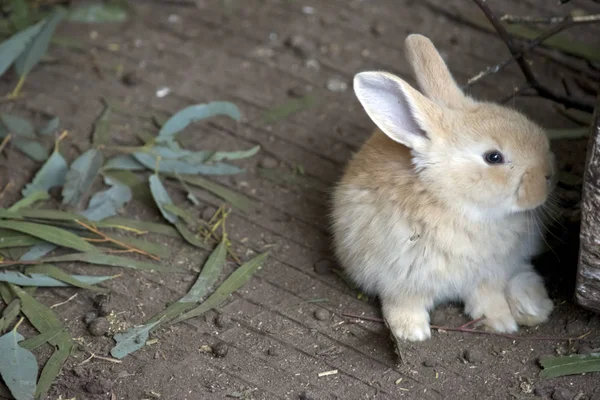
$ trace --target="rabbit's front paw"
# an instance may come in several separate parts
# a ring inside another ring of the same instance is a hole
[[[421,341],[431,338],[431,331],[429,321],[429,315],[426,308],[417,307],[413,308],[384,305],[383,309],[385,322],[396,340]]]
[[[507,287],[507,299],[513,316],[518,323],[522,325],[532,326],[537,325],[547,320],[554,307],[553,302],[549,298],[542,279],[538,274],[533,271],[527,271],[518,274],[511,278]]]
[[[517,323],[510,313],[489,317],[491,316],[486,316],[483,322],[487,330],[490,330],[494,332],[505,333],[512,333],[517,331],[518,327]]]

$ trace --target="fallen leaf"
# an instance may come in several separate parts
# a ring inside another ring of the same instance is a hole
[[[84,252],[94,252],[98,251],[95,247],[76,235],[68,231],[48,225],[22,221],[12,221],[0,220],[0,228],[3,228],[28,234],[32,236],[37,237],[51,243],[64,247],[70,248]]]
[[[59,128],[60,124],[60,119],[59,117],[55,117],[49,121],[46,125],[46,126],[42,128],[37,132],[42,135],[50,135],[56,131]]]
[[[137,152],[132,154],[138,162],[146,167],[147,169],[164,173],[176,174],[203,175],[231,175],[243,172],[244,170],[236,166],[224,163],[202,164],[196,164],[178,159],[166,159],[154,154],[143,152]]]
[[[0,44],[0,76],[3,75],[12,64],[23,52],[27,47],[31,41],[40,31],[44,23],[44,20],[34,25],[15,34],[5,41]]]
[[[59,327],[58,328],[54,328],[28,339],[22,341],[18,344],[23,348],[32,351],[58,336],[61,333],[66,329]]]
[[[109,254],[93,252],[94,253],[78,253],[52,257],[47,258],[42,261],[49,263],[58,262],[77,261],[92,264],[136,269],[162,271],[169,271],[174,272],[178,270],[161,264],[154,264],[133,259]]]
[[[76,206],[92,185],[103,163],[103,155],[97,149],[90,149],[78,157],[72,164],[65,177],[65,181],[63,186],[62,193],[63,198],[62,203]]]
[[[116,334],[112,337],[116,341],[116,345],[111,350],[111,355],[117,359],[121,359],[127,355],[143,347],[148,339],[150,330],[159,322],[157,321],[156,323],[132,328],[125,332]]]
[[[36,389],[36,382],[38,371],[38,366],[36,358],[30,351],[23,348],[17,344],[25,338],[15,330],[13,330],[0,337],[0,354],[2,354],[2,361],[0,364],[0,375],[13,396],[18,400],[33,400]]]
[[[8,129],[9,133],[14,134],[18,138],[36,139],[35,130],[34,126],[29,121],[17,116],[9,114],[4,113],[0,115],[0,120],[4,126]]]
[[[15,298],[6,306],[2,312],[2,316],[0,319],[0,332],[2,332],[9,328],[9,327],[17,317],[20,312],[20,299]]]
[[[216,195],[224,200],[232,206],[242,210],[247,211],[252,207],[252,200],[245,196],[235,192],[225,187],[199,176],[181,175],[179,177],[188,184],[202,188]],[[169,175],[169,177],[173,178],[177,177],[174,175]]]
[[[81,288],[96,292],[101,292],[105,293],[109,291],[108,289],[94,286],[94,284],[106,281],[112,279],[112,276],[101,276],[97,277],[93,276],[74,276],[70,275],[56,266],[41,264],[30,267],[25,270],[25,274],[29,276],[41,275],[72,286]],[[41,286],[35,284],[33,286]]]
[[[127,154],[128,155],[119,155],[112,158],[108,160],[102,168],[102,169],[106,171],[111,170],[120,170],[141,171],[146,170],[146,167],[140,163],[131,155]]]
[[[81,215],[92,221],[99,221],[117,214],[119,209],[123,208],[132,198],[132,192],[129,187],[119,182],[108,177],[105,178],[105,183],[111,186],[110,189],[94,194],[90,200],[88,207],[85,211],[81,212]]]
[[[212,102],[204,104],[200,104],[187,107],[181,110],[175,114],[165,122],[160,130],[158,137],[162,139],[173,139],[175,135],[185,129],[190,123],[218,115],[225,115],[237,121],[241,120],[241,112],[237,106],[229,102]]]
[[[35,176],[31,183],[24,188],[22,192],[22,196],[27,196],[36,191],[47,191],[54,187],[63,185],[65,181],[65,177],[67,173],[68,169],[67,163],[64,158],[59,152],[55,151],[45,163]]]
[[[111,276],[96,276],[68,275],[68,279],[61,275],[62,279],[54,278],[46,273],[33,273],[33,272],[26,274],[16,271],[0,271],[0,282],[6,282],[21,286],[50,287],[61,287],[76,286],[69,283],[66,281],[77,282],[84,285],[84,286],[96,284],[114,278]]]
[[[110,140],[110,125],[111,109],[109,104],[105,102],[105,107],[98,119],[96,121],[94,127],[94,131],[92,137],[92,142],[95,146],[102,145],[107,145]]]
[[[166,210],[163,205],[166,204],[173,204],[173,203],[169,195],[161,181],[158,175],[155,174],[149,177],[150,187],[151,192],[156,204],[164,218],[168,221],[174,224],[178,221],[178,217],[174,215]]]
[[[551,357],[541,358],[540,363],[543,369],[540,373],[540,376],[544,378],[549,378],[593,372],[600,372],[600,353],[593,353],[589,354],[578,354],[566,356]]]
[[[27,208],[32,206],[35,202],[41,201],[48,200],[50,197],[48,193],[44,190],[35,191],[30,193],[22,199],[17,202],[11,206],[8,210],[10,212],[15,212],[23,208]]]

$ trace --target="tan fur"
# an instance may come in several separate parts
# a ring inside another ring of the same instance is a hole
[[[410,35],[406,41],[407,54],[425,97],[398,77],[385,73],[360,73],[355,79],[355,90],[365,109],[379,128],[349,163],[333,198],[333,226],[335,251],[348,273],[363,289],[380,297],[385,318],[391,330],[399,339],[422,340],[429,337],[428,312],[436,303],[452,299],[464,300],[466,309],[475,319],[484,316],[487,327],[497,331],[510,332],[517,329],[517,323],[530,324],[544,322],[553,308],[541,279],[532,269],[529,258],[538,250],[540,238],[537,209],[546,202],[551,189],[554,165],[547,138],[541,128],[518,112],[495,104],[478,102],[463,95],[431,42],[422,35]],[[501,150],[508,162],[503,165],[487,165],[482,156],[488,150]]]

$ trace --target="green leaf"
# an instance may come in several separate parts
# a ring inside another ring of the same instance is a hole
[[[0,76],[3,75],[10,66],[23,52],[30,42],[40,31],[44,23],[43,21],[38,23],[16,34],[7,40],[0,44]]]
[[[76,7],[69,13],[68,20],[83,23],[95,23],[122,22],[127,21],[128,17],[127,9],[122,4],[116,3],[111,3],[93,2],[95,3],[82,4]]]
[[[247,211],[251,208],[252,204],[251,200],[245,196],[228,189],[225,187],[210,181],[202,177],[185,175],[180,175],[180,178],[189,184],[195,186],[202,188],[212,193],[221,198],[231,205],[242,210]],[[175,175],[169,175],[172,179]]]
[[[94,276],[73,276],[68,274],[55,266],[42,264],[29,267],[25,270],[25,273],[30,276],[40,275],[48,277],[75,287],[86,289],[92,291],[105,293],[109,291],[108,289],[94,286],[95,283],[99,283],[114,278],[112,277],[102,276],[98,277]],[[39,285],[31,285],[34,286],[41,286]]]
[[[25,253],[18,259],[21,261],[33,261],[37,260],[56,249],[57,246],[51,243],[41,243],[34,246]]]
[[[590,128],[585,127],[583,128],[559,129],[547,129],[546,133],[550,141],[557,140],[576,140],[584,138],[590,135]]]
[[[111,349],[111,355],[117,359],[121,359],[127,355],[143,347],[148,339],[150,330],[158,323],[158,321],[154,323],[133,328],[123,333],[114,334],[113,338],[116,342],[116,346]]]
[[[193,303],[198,302],[208,294],[217,280],[225,263],[227,255],[227,247],[225,241],[221,241],[219,244],[211,254],[204,265],[200,274],[197,280],[185,296],[178,301],[181,303]]]
[[[151,192],[156,204],[164,218],[168,221],[174,224],[176,223],[178,219],[176,216],[165,210],[163,204],[173,204],[173,203],[169,195],[161,181],[158,175],[155,174],[149,177],[150,187]]]
[[[210,102],[210,103],[194,105],[185,108],[175,114],[165,122],[159,132],[159,138],[166,139],[173,139],[176,134],[186,128],[190,123],[214,116],[221,115],[228,116],[237,121],[241,120],[241,112],[237,106],[229,102]]]
[[[18,344],[23,348],[32,351],[36,349],[44,344],[49,341],[57,337],[60,333],[64,332],[65,328],[57,327],[59,328],[54,328],[28,339],[22,341]]]
[[[20,117],[4,113],[0,115],[0,119],[9,132],[15,135],[15,137],[20,138],[36,139],[35,130],[34,126],[28,121]]]
[[[93,137],[92,141],[95,146],[102,145],[107,145],[110,140],[110,125],[111,109],[109,104],[105,102],[105,107],[103,111],[97,120],[94,127]]]
[[[592,353],[590,354],[574,355],[554,357],[548,357],[541,359],[540,363],[543,369],[540,373],[540,376],[544,378],[551,378],[569,375],[579,374],[593,372],[600,372],[600,353]]]
[[[179,237],[177,230],[171,226],[165,224],[141,221],[120,217],[112,217],[96,223],[97,226],[103,228],[112,228],[122,230],[134,230],[140,232],[149,232],[166,235],[173,237]]]
[[[46,162],[34,177],[33,181],[24,188],[22,192],[23,196],[27,196],[32,193],[40,190],[47,191],[54,187],[63,185],[65,181],[65,177],[67,173],[68,169],[67,163],[61,154],[55,151]]]
[[[132,154],[138,162],[151,170],[156,170],[158,167],[158,171],[163,173],[180,174],[187,174],[194,175],[198,174],[207,175],[228,175],[237,174],[243,172],[244,170],[236,166],[224,163],[202,164],[192,164],[186,161],[174,159],[163,159],[161,158],[159,163],[159,157],[153,154],[141,152],[137,152]]]
[[[267,111],[264,116],[265,123],[272,123],[282,119],[286,118],[295,113],[304,109],[308,108],[312,106],[316,103],[316,97],[308,95],[299,99],[293,99],[282,105]]]
[[[53,276],[54,272],[44,273],[33,273],[37,270],[34,268],[32,269],[27,269],[32,273],[23,274],[17,271],[0,271],[0,282],[6,282],[21,286],[50,287],[65,287],[72,286],[83,287],[88,289],[90,285],[96,284],[114,278],[111,276],[101,276],[61,275]],[[93,290],[99,289],[95,286]],[[48,267],[57,268],[52,266],[44,266]],[[78,285],[74,285],[75,281]]]
[[[113,170],[120,170],[141,171],[146,170],[146,167],[138,162],[132,155],[126,154],[128,155],[122,155],[116,156],[110,159],[104,164],[103,169],[104,171]]]
[[[49,209],[30,209],[26,208],[11,212],[0,208],[0,218],[15,219],[25,219],[23,218],[37,219],[63,221],[74,221],[76,220],[85,221],[85,218],[77,214],[65,211]]]
[[[56,131],[59,128],[60,124],[60,119],[59,117],[55,117],[49,121],[45,127],[41,128],[38,132],[42,135],[50,135]]]
[[[43,368],[38,381],[38,386],[36,392],[36,399],[41,399],[45,398],[47,393],[58,375],[60,374],[62,367],[70,355],[74,345],[68,333],[63,332],[50,340],[62,339],[57,346],[57,350],[52,355]]]
[[[233,151],[229,152],[221,151],[216,152],[209,157],[205,162],[212,162],[228,160],[237,160],[251,157],[258,153],[260,149],[260,144],[247,150],[241,151]]]
[[[104,171],[103,175],[115,181],[117,181],[129,187],[132,193],[133,198],[142,203],[149,206],[153,206],[154,204],[153,198],[148,185],[146,181],[141,179],[137,175],[130,171],[122,170],[113,170],[111,171]]]
[[[174,224],[177,230],[183,239],[190,244],[196,247],[207,250],[208,246],[196,235],[188,229],[183,221],[179,220]]]
[[[202,314],[211,309],[215,308],[220,304],[230,295],[243,286],[256,271],[261,268],[269,252],[265,252],[255,257],[241,266],[230,275],[215,291],[212,295],[197,307],[187,312],[173,321],[173,324],[177,323]]]
[[[167,203],[162,204],[165,210],[176,217],[181,218],[188,225],[193,227],[199,224],[192,215],[187,211],[173,204]]]
[[[76,206],[84,195],[91,187],[103,163],[103,155],[97,149],[90,149],[76,159],[71,166],[65,178],[65,182],[62,191],[63,200],[62,203]]]
[[[33,400],[36,389],[36,382],[38,371],[38,365],[35,356],[29,351],[19,346],[18,343],[25,338],[14,329],[8,333],[0,337],[0,354],[2,354],[2,361],[0,364],[0,375],[14,397],[18,400]]]
[[[89,220],[94,221],[98,221],[116,215],[119,209],[123,208],[132,198],[132,192],[129,187],[107,177],[105,181],[106,184],[111,185],[111,189],[94,194],[90,201],[87,209],[81,213],[84,216]]]
[[[40,31],[28,44],[25,49],[15,62],[15,69],[20,77],[27,75],[38,62],[46,52],[52,36],[58,24],[66,14],[66,10],[61,7],[55,7],[53,12],[45,21]]]
[[[0,232],[0,248],[26,247],[41,243],[43,243],[43,241],[39,239],[32,236],[12,231],[1,229]]]
[[[10,207],[7,211],[15,212],[21,209],[31,207],[35,203],[39,201],[44,201],[50,198],[49,194],[45,190],[35,191],[30,193],[22,199],[17,202]]]
[[[20,313],[20,299],[14,298],[6,307],[3,311],[0,320],[0,332],[4,331],[10,326]]]
[[[48,151],[44,147],[39,141],[23,138],[17,138],[11,142],[15,147],[28,157],[37,162],[42,162],[48,159]]]
[[[21,221],[10,221],[0,220],[0,228],[3,228],[28,234],[44,240],[50,243],[84,252],[94,252],[98,250],[95,247],[76,235],[72,233],[62,229],[47,225]]]
[[[112,234],[110,237],[128,245],[144,251],[148,253],[156,256],[160,258],[168,258],[171,254],[168,248],[165,246],[148,241],[139,238],[128,236]]]
[[[129,268],[135,269],[171,272],[177,271],[177,269],[164,266],[160,264],[154,264],[133,259],[109,254],[97,253],[74,253],[76,254],[71,254],[46,258],[43,261],[47,263],[62,262],[69,262],[76,261],[99,265],[111,266]]]

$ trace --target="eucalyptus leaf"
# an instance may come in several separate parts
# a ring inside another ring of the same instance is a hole
[[[166,204],[173,204],[173,203],[169,195],[161,181],[158,175],[155,174],[149,177],[150,187],[151,192],[156,204],[164,218],[168,221],[175,224],[179,218],[166,210],[163,205]]]
[[[93,285],[113,278],[113,277],[76,276],[70,275],[56,266],[41,264],[29,267],[24,271],[29,276],[42,275],[67,284],[72,286],[97,292],[103,292],[105,293],[109,291],[108,289],[95,286]],[[39,285],[31,285],[34,286],[41,286]]]
[[[0,115],[0,120],[4,126],[8,129],[9,133],[14,134],[16,138],[21,138],[36,139],[35,129],[32,123],[25,119],[14,115],[4,113]]]
[[[544,378],[551,378],[570,375],[594,372],[600,372],[600,353],[591,353],[589,354],[579,354],[566,356],[550,357],[542,358],[540,362],[543,369],[540,373],[540,376]]]
[[[116,156],[108,160],[104,165],[102,169],[105,170],[120,170],[141,171],[146,170],[146,167],[137,161],[133,156],[128,154],[129,155],[122,155]]]
[[[256,271],[261,268],[269,252],[265,252],[255,257],[241,266],[236,270],[215,290],[213,294],[197,307],[187,312],[174,320],[171,324],[174,324],[202,314],[209,310],[214,308],[221,304],[231,294],[243,286]]]
[[[50,341],[58,340],[57,349],[46,363],[43,368],[38,381],[38,385],[36,391],[36,399],[42,399],[46,397],[47,393],[61,371],[62,367],[71,354],[74,344],[69,334],[65,332],[62,332],[56,336],[51,338]]]
[[[132,328],[125,332],[116,334],[112,337],[116,341],[116,345],[111,350],[111,355],[117,359],[121,359],[133,352],[143,347],[147,341],[149,336],[149,332],[158,322],[150,324]]]
[[[3,75],[12,64],[23,52],[30,42],[41,30],[45,22],[42,21],[34,25],[17,33],[2,43],[0,45],[0,76]]]
[[[39,61],[46,52],[52,36],[57,26],[66,14],[66,10],[61,7],[55,7],[53,13],[45,20],[41,29],[38,33],[27,45],[21,54],[15,61],[15,69],[20,77],[25,77]]]
[[[154,203],[148,184],[134,173],[126,170],[112,170],[110,171],[104,171],[103,175],[115,181],[123,184],[130,188],[134,199],[148,206],[152,207]]]
[[[199,187],[208,191],[221,198],[234,207],[247,211],[252,207],[252,201],[248,198],[225,187],[199,176],[180,175],[179,178],[191,185]],[[173,175],[168,175],[172,178],[176,176]]]
[[[105,102],[105,107],[101,114],[97,120],[94,126],[93,138],[92,141],[94,145],[107,145],[110,140],[110,125],[111,109],[109,104]]]
[[[65,177],[67,173],[68,169],[67,163],[64,158],[59,152],[55,151],[45,163],[35,176],[32,182],[25,187],[22,192],[23,196],[27,196],[32,193],[40,190],[47,191],[54,187],[63,185],[65,181]]]
[[[87,209],[81,213],[83,216],[92,221],[99,221],[117,214],[118,210],[125,206],[132,199],[132,192],[129,187],[117,181],[107,177],[104,183],[111,185],[110,189],[94,194],[90,201]]]
[[[205,162],[212,162],[228,160],[237,160],[251,157],[258,153],[260,149],[260,144],[247,150],[241,151],[229,151],[231,152],[220,151],[216,152],[208,158]]]
[[[197,175],[195,174],[210,175],[228,175],[237,174],[243,172],[244,170],[236,166],[223,163],[201,164],[193,164],[185,161],[173,159],[164,159],[149,153],[141,152],[137,152],[132,154],[138,162],[151,170],[156,170],[163,173],[182,174]]]
[[[51,252],[57,248],[57,246],[51,243],[45,243],[36,244],[26,252],[20,257],[19,256],[19,261],[34,261],[39,259]]]
[[[160,264],[154,264],[133,259],[109,254],[97,253],[77,253],[65,255],[50,257],[43,260],[45,263],[64,262],[70,262],[77,261],[92,264],[110,266],[129,268],[135,269],[171,272],[177,271],[177,269],[168,267]]]
[[[62,280],[48,276],[47,274],[37,273],[32,273],[24,274],[17,271],[0,271],[0,282],[6,282],[21,286],[50,287],[59,287],[78,286],[67,283],[66,280],[71,280],[71,282],[79,282],[85,285],[93,285],[114,278],[111,276],[97,276],[69,275],[70,278],[67,278]]]
[[[62,332],[66,329],[59,327],[58,328],[54,328],[47,331],[43,333],[22,341],[18,344],[23,348],[32,351],[58,336]]]
[[[241,112],[237,106],[229,102],[211,102],[204,104],[200,104],[187,107],[179,111],[166,121],[159,132],[159,138],[166,139],[172,139],[177,133],[182,131],[191,123],[200,120],[219,115],[223,115],[228,116],[237,121],[241,120]]]
[[[20,313],[20,300],[14,297],[7,305],[2,312],[2,316],[0,319],[0,332],[4,331],[10,326]]]
[[[33,236],[3,229],[0,229],[0,248],[26,247],[41,243],[45,242],[38,238],[33,237]]]
[[[17,138],[12,141],[14,146],[18,149],[24,154],[33,160],[38,162],[42,162],[48,159],[48,152],[46,149],[39,141],[30,139],[22,138]]]
[[[60,119],[59,117],[55,117],[49,121],[43,128],[39,129],[38,133],[42,135],[50,135],[56,131],[59,128],[60,124]]]
[[[62,191],[63,200],[62,203],[76,206],[84,195],[91,187],[103,163],[103,158],[102,153],[95,149],[90,149],[77,158],[72,164],[65,178],[65,182]]]
[[[39,238],[51,243],[61,246],[85,252],[93,252],[97,251],[95,247],[76,235],[65,230],[48,225],[22,221],[10,221],[0,220],[0,228],[3,228],[28,234]]]
[[[0,337],[0,354],[2,354],[2,361],[0,364],[0,375],[13,396],[18,400],[33,400],[35,395],[38,370],[38,366],[36,358],[30,351],[25,349],[17,344],[25,338],[15,330],[13,330]]]
[[[196,247],[203,249],[208,249],[208,247],[199,237],[189,230],[183,221],[179,220],[174,224],[177,230],[183,239],[190,244]]]
[[[97,223],[96,226],[103,228],[109,228],[127,231],[134,231],[137,233],[144,233],[149,232],[166,235],[173,237],[179,237],[177,230],[173,227],[166,224],[142,221],[121,217],[111,217]]]
[[[123,5],[122,3],[91,2],[93,3],[85,3],[77,6],[69,13],[68,20],[76,22],[89,23],[97,23],[122,22],[127,21],[128,17],[127,9]]]
[[[192,287],[184,297],[179,300],[179,303],[195,303],[201,301],[210,291],[216,282],[226,261],[227,253],[227,246],[225,241],[221,241],[206,261],[198,278]]]
[[[42,201],[48,200],[50,197],[47,192],[43,190],[38,190],[40,191],[35,191],[30,193],[26,196],[11,206],[7,211],[15,212],[21,209],[30,207],[37,202]]]

